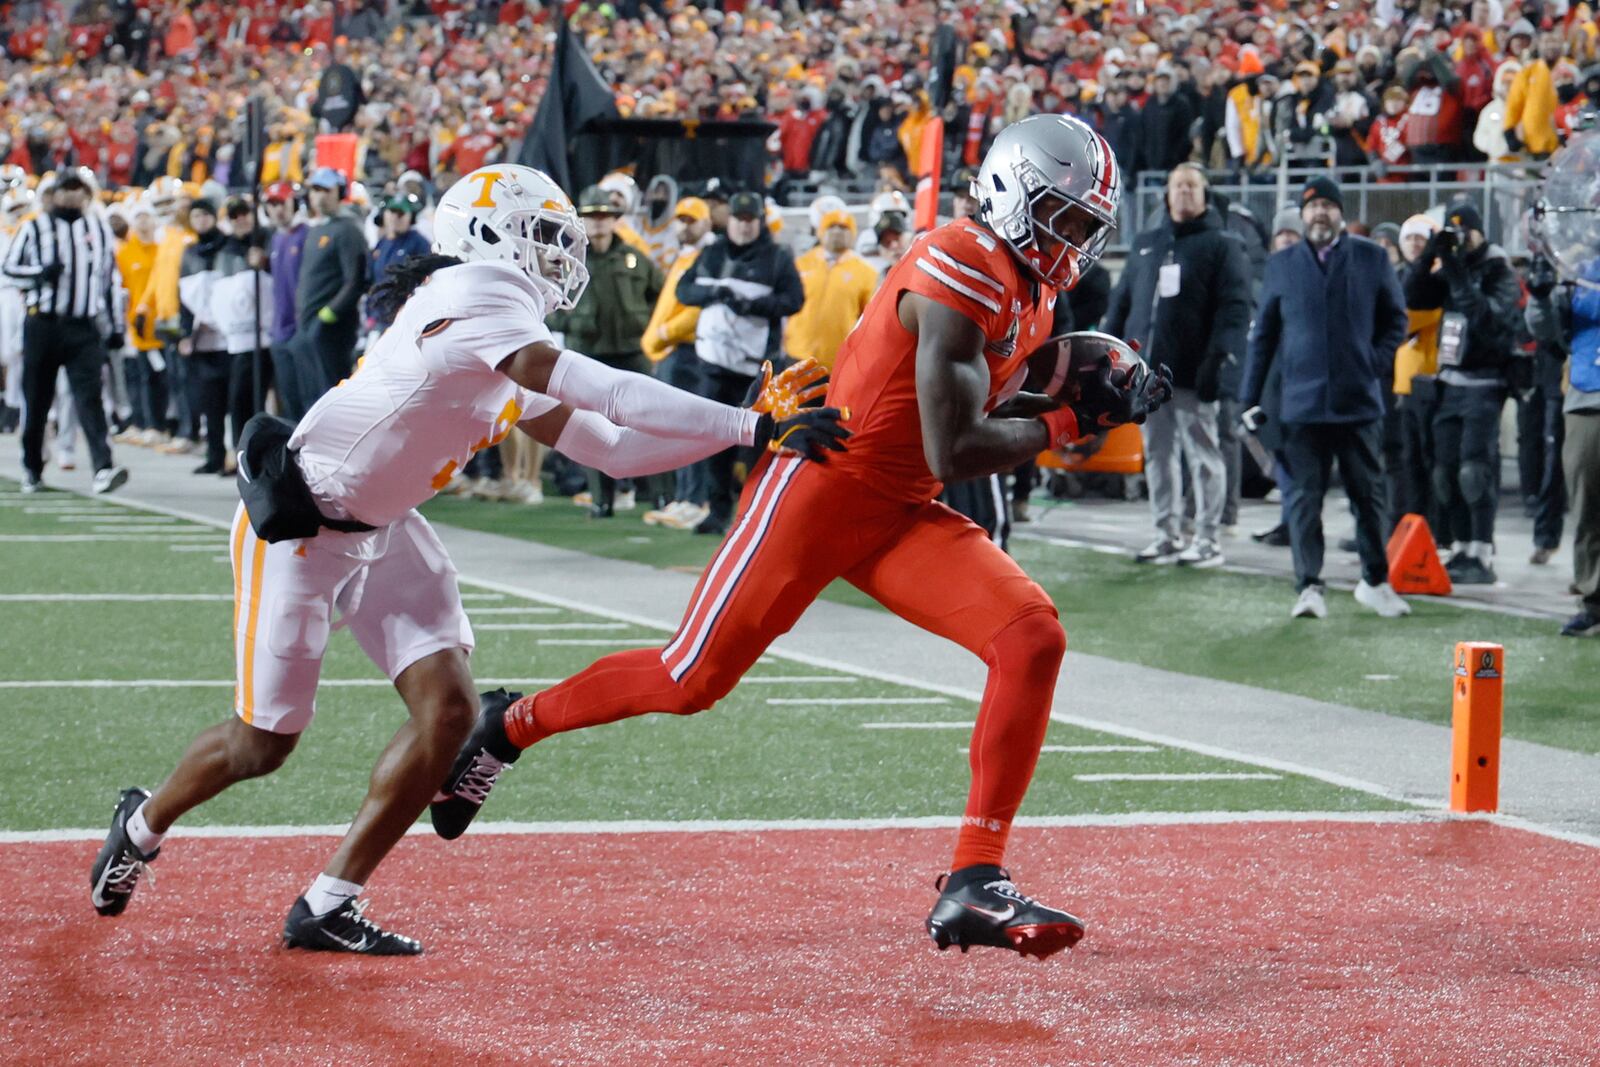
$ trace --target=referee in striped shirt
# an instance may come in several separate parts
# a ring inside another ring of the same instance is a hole
[[[122,303],[116,296],[123,284],[114,258],[115,240],[103,219],[85,213],[89,187],[77,173],[68,171],[56,182],[48,211],[22,224],[0,268],[24,289],[27,308],[24,324],[22,381],[24,397],[23,439],[24,493],[41,488],[45,423],[60,369],[64,367],[94,467],[93,489],[98,493],[112,492],[127,480],[128,470],[113,465],[102,398],[102,373],[109,349],[121,348],[125,332]],[[110,333],[103,336],[105,322],[110,322]]]

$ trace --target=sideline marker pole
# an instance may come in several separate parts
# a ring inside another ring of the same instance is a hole
[[[1503,720],[1503,646],[1482,642],[1459,642],[1455,649],[1452,710],[1452,768],[1449,810],[1461,812],[1493,812],[1498,810],[1500,755]]]

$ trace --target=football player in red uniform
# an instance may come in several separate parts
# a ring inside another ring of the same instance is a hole
[[[1002,472],[1085,430],[1139,420],[1170,396],[1170,382],[1155,374],[1082,376],[1069,403],[1020,391],[1029,355],[1048,337],[1057,291],[1071,288],[1106,245],[1121,192],[1118,170],[1107,141],[1074,117],[1042,114],[1017,123],[999,134],[978,175],[978,218],[950,223],[921,236],[889,274],[840,352],[826,403],[852,411],[849,450],[822,463],[772,455],[754,470],[744,490],[740,518],[703,574],[678,631],[664,648],[620,652],[538,695],[486,694],[481,718],[431,809],[435,829],[449,839],[463,832],[505,766],[525,748],[553,734],[652,712],[690,714],[713,706],[833,579],[842,577],[909,621],[960,644],[985,661],[990,672],[970,747],[971,786],[952,862],[926,927],[939,947],[991,945],[1043,957],[1077,942],[1084,929],[1080,920],[1020,893],[1001,866],[1011,822],[1029,783],[1047,727],[1065,636],[1049,596],[975,525],[936,500],[942,482]]]

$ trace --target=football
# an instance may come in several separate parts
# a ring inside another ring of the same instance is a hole
[[[1144,364],[1136,350],[1128,343],[1109,334],[1093,331],[1079,331],[1048,338],[1027,360],[1027,375],[1022,388],[1027,392],[1043,394],[1065,402],[1076,398],[1075,382],[1080,374],[1093,372],[1106,363],[1125,372]]]

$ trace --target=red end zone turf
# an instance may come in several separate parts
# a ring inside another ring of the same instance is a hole
[[[331,849],[332,839],[173,840],[125,917],[101,920],[87,904],[87,868],[96,846],[88,842],[0,846],[0,1021],[7,1062],[178,1063],[452,1063],[474,1056],[492,1062],[733,1064],[784,1058],[793,1063],[1594,1063],[1600,1026],[1600,886],[1593,849],[1477,822],[1409,824],[1270,824],[1016,831],[1012,855],[1021,888],[1086,917],[1090,932],[1076,949],[1040,963],[998,950],[938,954],[921,928],[953,835],[943,830],[512,836],[407,839],[373,885],[373,916],[426,942],[423,958],[376,960],[285,952],[275,946],[284,913]]]

